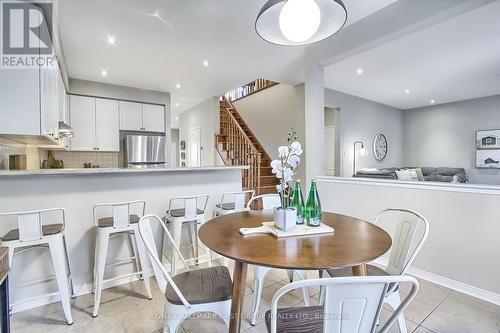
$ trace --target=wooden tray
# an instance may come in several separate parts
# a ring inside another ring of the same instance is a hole
[[[334,228],[331,227],[325,224],[321,224],[320,226],[316,227],[312,227],[305,225],[307,224],[298,225],[291,231],[286,232],[282,230],[275,227],[274,222],[263,222],[261,227],[251,228],[240,228],[239,230],[240,234],[244,235],[263,234],[271,234],[277,238],[290,237],[305,236],[309,236],[313,235],[334,233]]]

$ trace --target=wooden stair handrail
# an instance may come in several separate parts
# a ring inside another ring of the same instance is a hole
[[[247,165],[251,168],[244,170],[244,178],[243,176],[244,186],[248,189],[254,189],[259,195],[261,184],[261,170],[262,154],[253,143],[238,122],[230,110],[235,108],[226,97],[223,97],[221,111],[221,134],[216,134],[216,149],[226,165],[229,163],[233,164],[235,160],[240,165]],[[218,138],[223,135],[225,136],[226,149],[221,149],[226,151],[227,157],[222,156]],[[223,123],[227,126],[222,127]],[[225,133],[222,133],[223,128]]]
[[[233,115],[229,110],[229,109],[230,108],[234,109],[234,107],[230,101],[224,96],[224,103],[229,105],[229,107],[224,106],[224,110],[227,114],[231,120],[238,129],[240,133],[245,139],[250,146],[251,146],[253,151],[258,154],[261,155],[261,154],[252,142],[248,137],[244,130],[241,127],[236,119]]]

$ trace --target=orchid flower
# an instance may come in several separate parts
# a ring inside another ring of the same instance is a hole
[[[289,147],[287,146],[280,146],[278,149],[278,153],[280,158],[286,158],[289,154]]]
[[[276,186],[277,190],[280,194],[281,198],[281,207],[284,209],[288,207],[290,199],[289,197],[290,193],[289,189],[295,175],[294,170],[300,165],[300,157],[303,152],[301,145],[297,140],[297,135],[296,131],[292,129],[289,134],[287,140],[288,145],[278,147],[278,155],[279,159],[273,160],[270,165],[272,168],[272,172],[280,180],[280,184]]]

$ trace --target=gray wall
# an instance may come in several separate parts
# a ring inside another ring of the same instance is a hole
[[[211,166],[216,165],[215,153],[217,155],[215,148],[215,134],[219,133],[219,101],[217,97],[211,97],[186,110],[179,114],[179,140],[185,140],[187,145],[187,138],[189,130],[196,127],[200,127],[201,137],[201,146],[202,150],[201,155],[201,166]]]
[[[500,184],[500,170],[475,169],[475,140],[476,130],[495,129],[500,129],[500,95],[488,97],[404,111],[404,124],[405,160],[407,165],[424,166],[439,166],[462,167],[466,169],[472,183]]]
[[[403,111],[392,107],[336,91],[329,89],[325,89],[325,106],[333,108],[340,108],[340,120],[341,126],[340,141],[340,176],[347,177],[352,176],[353,160],[353,143],[358,140],[363,141],[369,152],[368,156],[357,156],[357,163],[358,169],[367,167],[376,168],[399,166],[403,164]],[[389,149],[387,156],[381,163],[374,158],[372,151],[372,143],[374,136],[378,133],[383,133],[387,137]]]
[[[286,144],[286,139],[291,128],[295,128],[299,136],[298,140],[304,147],[305,143],[304,114],[304,85],[294,86],[279,84],[252,95],[246,97],[234,103],[234,105],[238,111],[271,158],[278,158],[277,148]],[[297,171],[297,178],[305,180],[305,163],[302,163]]]

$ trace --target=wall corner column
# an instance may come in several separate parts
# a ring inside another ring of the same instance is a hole
[[[304,113],[305,143],[305,157],[306,179],[308,185],[314,177],[324,175],[324,67],[319,64],[306,64],[304,92],[305,114]]]

